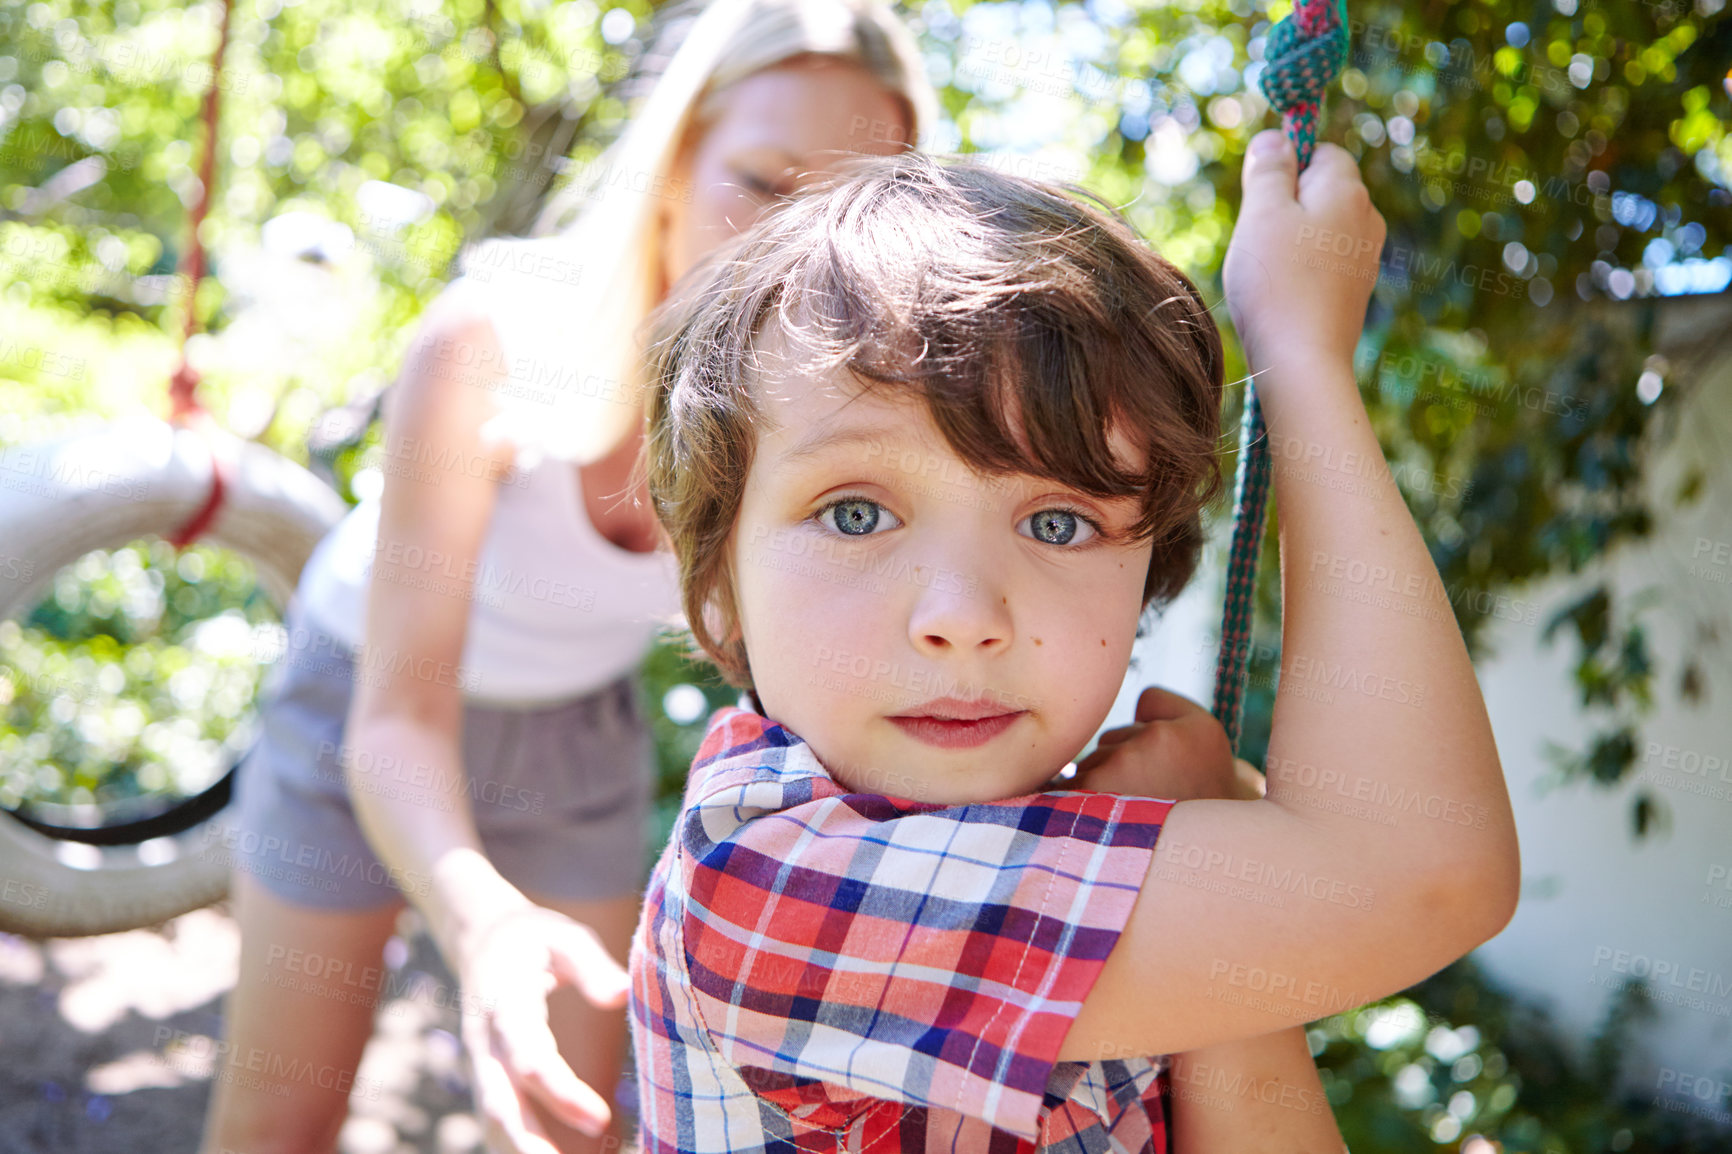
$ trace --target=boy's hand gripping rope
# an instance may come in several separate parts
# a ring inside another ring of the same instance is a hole
[[[1235,482],[1235,508],[1213,709],[1236,752],[1238,748],[1258,563],[1271,476],[1266,430],[1254,381],[1247,379]],[[1306,168],[1314,149],[1319,112],[1327,87],[1346,63],[1348,47],[1345,0],[1299,0],[1292,14],[1275,25],[1268,38],[1260,86],[1271,105],[1283,115],[1283,127],[1295,145],[1299,170]]]

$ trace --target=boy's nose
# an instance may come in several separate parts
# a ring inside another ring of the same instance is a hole
[[[931,656],[946,654],[994,654],[1008,648],[1014,638],[1007,591],[977,574],[959,572],[936,566],[919,566],[914,578],[919,588],[909,620],[910,641],[919,652]]]

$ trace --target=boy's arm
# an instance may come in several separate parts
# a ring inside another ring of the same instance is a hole
[[[1277,695],[1268,757],[1269,795],[1260,802],[1185,801],[1172,809],[1130,920],[1061,1046],[1061,1058],[1088,1060],[1112,1053],[1192,1050],[1312,1020],[1406,988],[1495,934],[1513,913],[1520,868],[1501,768],[1473,668],[1426,546],[1391,480],[1356,387],[1350,360],[1377,269],[1384,228],[1347,153],[1324,144],[1297,187],[1292,149],[1248,157],[1245,202],[1226,270],[1229,299],[1264,397],[1275,460],[1283,577],[1282,681],[1297,688]]]

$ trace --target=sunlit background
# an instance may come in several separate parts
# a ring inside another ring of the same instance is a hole
[[[1694,417],[1728,396],[1732,205],[1732,36],[1719,1],[1478,0],[1417,6],[1349,1],[1352,65],[1328,100],[1323,135],[1353,152],[1390,227],[1384,269],[1357,362],[1363,395],[1477,658],[1553,643],[1544,681],[1570,721],[1529,775],[1555,791],[1609,803],[1619,853],[1682,837],[1696,797],[1643,784],[1644,749],[1680,743],[1661,719],[1724,707],[1729,563],[1714,558],[1732,531],[1713,507],[1726,485],[1727,425]],[[649,5],[477,0],[236,0],[223,78],[219,167],[203,240],[212,258],[188,355],[201,374],[200,399],[225,427],[315,469],[350,502],[383,484],[374,398],[391,380],[416,321],[468,240],[525,232],[552,192],[596,176],[593,162],[622,124],[617,88],[643,47]],[[0,449],[165,409],[188,293],[177,271],[198,183],[199,113],[220,16],[216,4],[0,2]],[[1188,0],[1158,4],[934,1],[901,9],[920,37],[945,113],[925,148],[985,153],[1012,173],[1079,182],[1107,196],[1216,302],[1246,140],[1270,121],[1256,85],[1268,28],[1290,5]],[[54,826],[98,826],[162,812],[220,781],[254,736],[254,696],[286,639],[246,557],[204,544],[178,552],[153,538],[91,554],[55,575],[40,603],[0,627],[0,806]],[[1656,1012],[1641,983],[1622,984],[1572,1027],[1464,963],[1400,999],[1313,1025],[1312,1042],[1347,1138],[1363,1151],[1723,1150],[1706,1128],[1732,1123],[1723,1088],[1693,1112],[1668,1107],[1652,1083],[1667,1054],[1625,1062],[1626,1037]],[[664,644],[644,668],[661,758],[660,822],[667,830],[706,715],[734,697]],[[1133,676],[1207,693],[1219,601],[1217,557]],[[1260,762],[1279,668],[1278,587],[1273,563],[1263,573],[1244,755]],[[90,1127],[108,1124],[114,1092],[0,1074],[0,1095],[75,1107]],[[1677,542],[1663,579],[1624,580],[1610,562],[1658,538]],[[432,1123],[397,1130],[410,1149],[440,1149]],[[1726,1047],[1687,1071],[1727,1082]],[[1732,753],[1732,733],[1681,744]],[[1724,1040],[1732,1013],[1713,1010],[1706,1030]],[[1722,840],[1729,816],[1722,801],[1705,804]],[[0,478],[9,489],[55,480],[27,473]],[[0,566],[30,566],[0,543]],[[1245,371],[1230,343],[1229,380]]]

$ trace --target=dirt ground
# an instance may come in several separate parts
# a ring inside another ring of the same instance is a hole
[[[153,928],[91,938],[36,941],[0,932],[0,1154],[195,1154],[217,1064],[210,1057],[222,1036],[222,1004],[235,980],[240,937],[224,902]],[[340,1154],[470,1154],[483,1151],[456,1034],[459,1018],[453,999],[428,995],[455,985],[413,911],[407,911],[385,960],[394,970],[387,987],[395,995],[381,1007],[356,1083],[380,1088],[376,1097],[356,1094],[339,1145]]]

